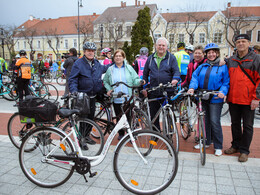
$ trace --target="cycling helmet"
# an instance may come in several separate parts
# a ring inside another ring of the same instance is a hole
[[[144,47],[143,47],[140,49],[140,55],[148,55],[148,51],[149,53],[148,48]]]
[[[185,43],[184,42],[180,42],[177,44],[177,48],[181,48],[181,47],[185,48]]]
[[[18,54],[14,57],[16,58],[20,58],[20,55]]]
[[[212,49],[219,50],[220,50],[219,46],[217,44],[213,43],[209,43],[209,45],[208,43],[204,49],[205,53],[206,52]]]
[[[136,58],[140,57],[140,54],[138,54],[134,57]]]
[[[185,49],[189,50],[194,51],[194,46],[192,45],[188,45],[190,46],[185,47]]]
[[[85,42],[83,46],[83,50],[88,50],[86,49],[92,50],[96,50],[97,48],[95,43],[93,42]]]
[[[26,51],[24,50],[20,50],[19,53],[20,57],[21,55],[26,56]]]
[[[111,49],[109,48],[105,48],[101,50],[101,55],[105,55],[109,52],[111,52]]]

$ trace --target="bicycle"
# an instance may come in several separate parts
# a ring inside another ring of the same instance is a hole
[[[65,86],[66,84],[66,75],[63,73],[59,75],[56,79],[57,84],[62,85],[60,86]]]
[[[171,141],[171,142],[174,146],[177,153],[179,152],[179,140],[178,129],[176,123],[177,122],[176,117],[174,112],[172,111],[173,107],[169,102],[169,100],[174,101],[178,99],[181,95],[183,91],[184,90],[179,90],[179,92],[174,96],[169,98],[166,90],[167,88],[171,88],[173,87],[170,82],[166,84],[159,84],[158,86],[148,90],[148,93],[159,89],[163,90],[163,97],[150,99],[146,98],[145,99],[142,108],[146,110],[148,116],[151,120],[153,129],[161,133]],[[149,102],[156,101],[160,101],[158,100],[163,100],[163,103],[162,103],[160,108],[152,119],[151,118]],[[154,124],[157,119],[159,120],[160,115],[161,117],[162,115],[162,130],[158,129]]]
[[[178,167],[178,158],[174,148],[167,138],[156,132],[149,130],[134,130],[130,128],[126,115],[122,108],[123,115],[107,139],[100,155],[91,157],[83,155],[77,138],[74,115],[80,111],[76,110],[61,109],[58,114],[68,118],[72,126],[71,131],[67,134],[63,131],[54,127],[38,127],[29,133],[23,141],[19,153],[19,160],[20,166],[23,172],[28,179],[35,184],[42,187],[49,188],[56,187],[66,182],[72,175],[74,170],[83,176],[87,183],[87,179],[85,174],[89,173],[90,178],[94,177],[97,173],[91,171],[91,167],[99,165],[104,159],[114,138],[119,130],[123,128],[127,128],[127,133],[118,143],[115,150],[113,160],[113,167],[116,178],[124,188],[135,194],[155,194],[160,192],[169,186],[174,179],[176,175]],[[31,147],[33,144],[34,150],[30,152],[25,152],[27,147]],[[149,155],[143,155],[150,149]]]
[[[0,96],[1,96],[5,99],[9,101],[14,101],[18,99],[18,95],[15,93],[13,93],[13,91],[14,85],[12,83],[8,82],[3,82],[3,74],[0,74]]]
[[[125,113],[129,113],[129,111],[131,116],[130,119],[130,127],[135,129],[139,127],[151,129],[152,127],[151,122],[145,112],[137,107],[136,105],[136,101],[140,99],[137,96],[137,91],[140,86],[130,86],[123,82],[116,82],[116,83],[112,85],[112,87],[116,87],[122,84],[128,87],[128,88],[132,88],[132,95],[129,99],[125,101],[124,106]],[[100,125],[103,131],[103,135],[110,134],[116,124],[115,121],[119,119],[122,115],[122,114],[118,116],[113,116],[113,105],[112,98],[114,97],[109,97],[108,95],[104,94],[104,98],[97,98],[96,101],[96,113],[94,117],[94,121]]]
[[[182,137],[186,140],[190,137],[192,131],[196,133],[197,140],[199,144],[201,164],[205,166],[206,160],[206,143],[205,122],[205,114],[202,108],[202,98],[209,95],[218,95],[216,94],[220,92],[218,91],[214,91],[196,90],[196,93],[192,94],[186,93],[183,94],[185,102],[183,104],[180,109],[180,116],[179,120],[180,124]],[[194,105],[192,100],[190,96],[195,96],[193,97],[198,98],[197,103],[196,109],[194,109]],[[195,130],[195,125],[197,121],[197,133]],[[193,109],[193,112],[188,112]],[[188,96],[188,98],[185,97]]]

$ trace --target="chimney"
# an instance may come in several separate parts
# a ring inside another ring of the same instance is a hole
[[[33,14],[32,16],[31,14],[29,17],[29,21],[30,19],[32,21],[34,18]]]
[[[124,8],[126,8],[126,2],[124,2]]]
[[[227,7],[230,8],[231,8],[231,2],[228,2]]]
[[[93,16],[96,16],[96,13],[94,11]]]
[[[137,0],[135,0],[135,7],[137,7]]]
[[[138,1],[138,8],[140,5],[140,1]]]
[[[143,1],[143,5],[145,5],[145,1]]]
[[[124,4],[122,0],[121,3],[121,8],[123,8]]]

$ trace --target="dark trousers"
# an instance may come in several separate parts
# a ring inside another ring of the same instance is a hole
[[[83,118],[87,118],[92,120],[94,119],[95,111],[95,98],[90,98],[90,114],[86,115],[80,115],[80,118],[85,119]],[[80,126],[80,132],[83,137],[89,136],[90,133],[92,129],[92,126],[88,124],[84,123],[81,123]]]
[[[253,133],[254,115],[255,111],[251,109],[250,105],[242,105],[229,103],[229,108],[231,119],[232,140],[231,144],[233,148],[238,149],[239,149],[240,153],[250,154],[249,148],[253,137]],[[241,122],[241,118],[243,121],[243,130],[242,132]]]
[[[122,104],[113,103],[114,111],[115,111],[115,115],[118,116],[122,114],[121,106]],[[122,129],[118,131],[119,135],[124,135],[125,131],[125,130]],[[126,114],[128,122],[129,124],[130,122],[130,112],[126,113]]]
[[[17,88],[19,99],[19,101],[22,101],[23,99],[24,94],[26,96],[30,94],[28,84],[29,86],[29,81],[31,80],[27,79],[23,79],[18,77],[17,80]]]
[[[149,103],[150,111],[151,119],[152,121],[154,117],[160,108],[162,103],[163,103],[164,100],[159,100],[157,101],[152,101]],[[159,117],[155,120],[154,124],[158,129],[159,130],[160,130]],[[150,94],[149,97],[149,99],[158,98],[158,97],[162,97],[162,95],[160,95]]]

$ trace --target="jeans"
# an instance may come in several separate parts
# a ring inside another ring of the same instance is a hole
[[[221,124],[220,120],[222,107],[223,107],[223,103],[211,103],[204,101],[202,101],[202,105],[203,109],[205,112],[205,122],[206,140],[206,145],[210,145],[211,144],[211,140],[213,140],[214,148],[217,149],[222,149],[223,147],[223,136]]]
[[[253,132],[254,116],[255,110],[251,110],[251,109],[250,105],[242,105],[229,103],[229,109],[231,117],[232,142],[231,143],[233,148],[238,149],[239,149],[240,153],[250,154],[249,148],[253,137]],[[241,119],[243,119],[243,132],[242,130],[241,123]]]

